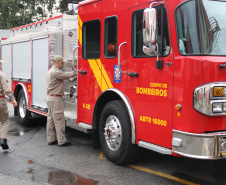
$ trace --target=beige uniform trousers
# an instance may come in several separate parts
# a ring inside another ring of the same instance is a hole
[[[49,142],[53,142],[57,140],[58,140],[58,145],[60,145],[66,143],[67,141],[65,134],[65,122],[64,111],[64,107],[63,103],[62,98],[59,97],[47,96],[46,100],[48,108],[47,127],[47,141]]]
[[[7,102],[5,98],[0,98],[0,115],[1,129],[1,133],[0,138],[8,139],[7,138],[8,129],[9,123],[9,113],[7,105]]]

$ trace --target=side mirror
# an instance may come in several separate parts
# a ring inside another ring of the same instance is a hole
[[[147,8],[144,10],[143,21],[143,50],[146,55],[152,56],[157,54],[156,47],[156,42],[157,24],[157,10],[154,8]]]

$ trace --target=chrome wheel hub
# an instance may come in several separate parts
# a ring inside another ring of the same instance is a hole
[[[122,141],[122,135],[121,126],[120,122],[116,116],[112,115],[107,118],[107,119],[104,130],[105,139],[107,143],[110,148],[110,149],[115,151],[119,149],[120,146]]]
[[[25,98],[23,96],[20,98],[19,105],[19,113],[21,118],[24,118],[26,116],[26,112],[27,108]]]

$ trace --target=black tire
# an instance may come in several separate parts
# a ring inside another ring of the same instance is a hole
[[[20,90],[19,95],[18,93],[17,103],[18,101],[17,111],[19,118],[20,123],[24,126],[29,126],[30,123],[31,113],[27,108],[28,106],[25,100],[25,95],[23,91],[24,90]]]
[[[110,102],[105,105],[101,114],[99,129],[100,142],[103,150],[104,155],[112,162],[119,165],[126,164],[134,162],[134,160],[136,160],[138,152],[138,146],[134,144],[132,144],[131,139],[132,138],[131,133],[131,124],[128,113],[127,114],[127,109],[123,102],[120,100],[116,100]],[[113,137],[116,137],[115,143]],[[113,130],[115,131],[117,132],[113,132]]]

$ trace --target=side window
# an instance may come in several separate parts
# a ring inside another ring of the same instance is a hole
[[[94,20],[92,21],[86,22],[83,24],[82,33],[82,54],[84,59],[96,59],[100,58],[100,21],[98,20]]]
[[[113,16],[114,17],[109,17],[105,19],[105,23],[104,38],[104,54],[106,58],[115,58],[117,55],[117,23],[117,17]]]
[[[159,48],[159,52],[160,56],[166,56],[168,55],[170,51],[169,36],[168,29],[167,16],[166,12],[165,7],[159,7],[155,9],[157,10],[157,41]]]
[[[169,54],[170,48],[169,39],[168,28],[166,12],[165,8],[161,6],[157,7],[156,6],[157,14],[157,42],[159,49],[159,56],[166,56]],[[142,27],[143,15],[144,9],[136,11],[135,11],[132,16],[132,56],[135,57],[148,57],[143,51],[143,40]]]
[[[132,56],[135,57],[147,57],[143,51],[143,41],[142,28],[143,14],[144,10],[138,10],[133,13],[132,20]]]

